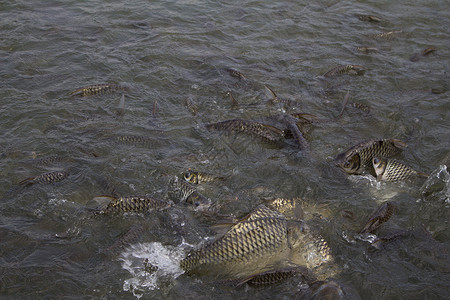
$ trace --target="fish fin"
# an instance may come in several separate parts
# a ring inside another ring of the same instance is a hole
[[[391,139],[391,140],[397,148],[402,149],[404,149],[408,147],[408,145],[404,142],[400,140],[396,139]]]
[[[94,201],[98,204],[97,209],[99,210],[103,210],[112,202],[117,200],[117,198],[113,196],[105,195],[99,195],[101,196],[97,196],[92,199]]]
[[[34,184],[33,179],[34,181],[34,177],[30,177],[28,178],[27,178],[19,182],[18,185],[30,185]]]
[[[265,85],[265,87],[266,95],[272,99],[273,101],[273,99],[277,99],[277,96],[275,92],[271,89]]]
[[[423,177],[429,177],[429,174],[424,173],[420,172],[417,172],[417,175]]]

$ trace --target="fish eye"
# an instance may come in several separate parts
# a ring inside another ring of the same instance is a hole
[[[184,178],[187,179],[190,177],[191,177],[191,173],[192,172],[188,171],[184,173]]]
[[[349,161],[347,161],[344,163],[344,167],[347,168],[351,166],[349,165],[351,165]]]
[[[198,207],[199,205],[200,207],[200,202],[199,201],[195,201],[194,204],[194,205]]]
[[[374,165],[375,164],[378,164],[379,162],[379,160],[376,156],[373,160]]]

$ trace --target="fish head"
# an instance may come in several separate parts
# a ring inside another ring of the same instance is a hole
[[[318,234],[313,232],[309,226],[303,221],[292,221],[288,223],[288,243],[292,250],[292,261],[299,265],[312,269],[318,267],[324,263],[331,261],[332,258],[330,253],[330,249],[327,242]]]
[[[353,75],[362,75],[364,74],[366,70],[363,66],[359,65],[352,65],[352,69],[349,73]]]
[[[380,180],[382,177],[386,168],[386,164],[387,164],[386,160],[379,157],[373,157],[372,162],[372,164],[376,174],[378,180]]]
[[[191,208],[196,211],[205,212],[210,212],[214,210],[213,207],[211,199],[210,199],[195,191],[190,195],[186,198],[186,203],[191,204]]]
[[[188,170],[183,174],[183,178],[188,182],[191,183],[198,184],[198,176],[197,172],[194,172],[190,170]]]
[[[361,161],[360,154],[356,153],[351,156],[345,155],[338,155],[336,158],[336,165],[346,172],[348,174],[358,174],[360,173]]]

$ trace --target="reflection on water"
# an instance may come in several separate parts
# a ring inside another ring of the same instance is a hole
[[[290,298],[303,292],[301,283],[293,279],[267,288],[237,287],[214,284],[201,277],[182,275],[177,263],[193,248],[197,249],[215,238],[210,225],[244,216],[267,199],[301,197],[303,214],[330,245],[335,262],[333,277],[349,295],[365,299],[396,298],[447,298],[449,285],[449,148],[449,88],[448,1],[418,1],[406,4],[390,1],[317,1],[309,4],[297,1],[223,1],[218,3],[199,1],[134,1],[130,3],[111,3],[104,1],[12,1],[0,5],[0,77],[1,116],[0,165],[0,295],[11,298],[34,298],[71,296],[141,298]],[[168,179],[189,169],[224,176],[227,180],[197,185],[198,192],[216,203],[219,215],[203,214],[182,202],[164,211],[108,216],[94,214],[96,196],[146,195],[167,201]],[[428,178],[396,183],[378,183],[373,176],[347,176],[333,164],[332,157],[363,140],[397,138],[409,144],[399,158],[413,169],[432,175]],[[204,125],[234,119],[250,120],[285,130],[284,113],[304,113],[307,120],[335,120],[349,91],[347,110],[336,122],[303,122],[301,132],[309,145],[309,152],[300,151],[290,139],[281,147],[270,145],[253,136],[211,131]],[[393,217],[368,238],[356,236],[370,215],[384,201],[392,201],[397,207]],[[73,98],[70,93],[82,87],[105,83],[127,89]],[[46,184],[17,185],[25,179],[63,170],[68,172],[65,178]],[[343,65],[361,66],[366,71],[358,76],[343,73],[325,77],[327,71]],[[137,226],[136,239],[120,239]],[[155,272],[145,272],[145,258],[150,266],[158,267]]]

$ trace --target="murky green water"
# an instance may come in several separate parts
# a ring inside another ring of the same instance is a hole
[[[111,3],[107,1],[10,1],[0,4],[1,147],[0,172],[0,296],[10,298],[59,298],[63,296],[105,298],[224,298],[293,298],[302,287],[295,279],[268,288],[223,287],[183,274],[176,264],[193,248],[214,235],[208,228],[213,221],[197,215],[183,205],[145,216],[137,215],[91,217],[92,197],[117,192],[124,195],[145,194],[167,199],[167,175],[177,175],[189,168],[230,176],[224,183],[202,187],[200,192],[220,203],[222,214],[244,215],[268,197],[302,197],[309,208],[323,215],[311,220],[330,244],[339,272],[332,277],[353,297],[368,299],[447,299],[450,285],[449,176],[444,167],[450,163],[449,3],[445,1],[411,1],[403,4],[393,1],[239,1],[135,1]],[[256,140],[206,131],[204,124],[236,118],[254,120],[280,126],[276,118],[284,112],[307,112],[325,118],[336,117],[348,90],[351,103],[359,102],[371,107],[370,114],[349,106],[339,122],[313,125],[307,135],[312,151],[300,154],[294,147],[275,148]],[[346,176],[332,164],[333,156],[364,139],[399,138],[410,145],[400,158],[408,165],[432,175],[429,179],[403,183],[378,184],[368,177]],[[354,237],[372,211],[385,200],[393,201],[398,207],[395,216],[378,231],[380,236],[395,232],[408,233],[378,249]],[[120,108],[121,92],[89,97],[70,97],[68,93],[82,86],[110,81],[127,87],[124,109]],[[53,184],[20,187],[16,184],[27,177],[58,170],[69,170],[69,178]],[[321,77],[327,71],[338,64],[358,64],[368,69],[363,76]],[[145,144],[116,144],[109,137],[118,135],[143,135],[151,141]],[[298,102],[290,107],[269,104],[264,85],[274,90],[279,97]],[[123,247],[112,247],[131,228],[140,228],[138,236]],[[433,45],[438,50],[412,63],[409,57]],[[361,22],[355,14],[370,14],[382,17],[382,23]],[[40,165],[34,160],[54,155],[67,157],[61,161]],[[144,273],[144,259],[160,267],[154,275]],[[402,30],[391,39],[376,39],[373,34]],[[232,78],[226,68],[238,69],[247,79]],[[378,48],[376,52],[364,54],[355,49],[362,46]],[[233,105],[227,92],[231,92],[239,105]]]

